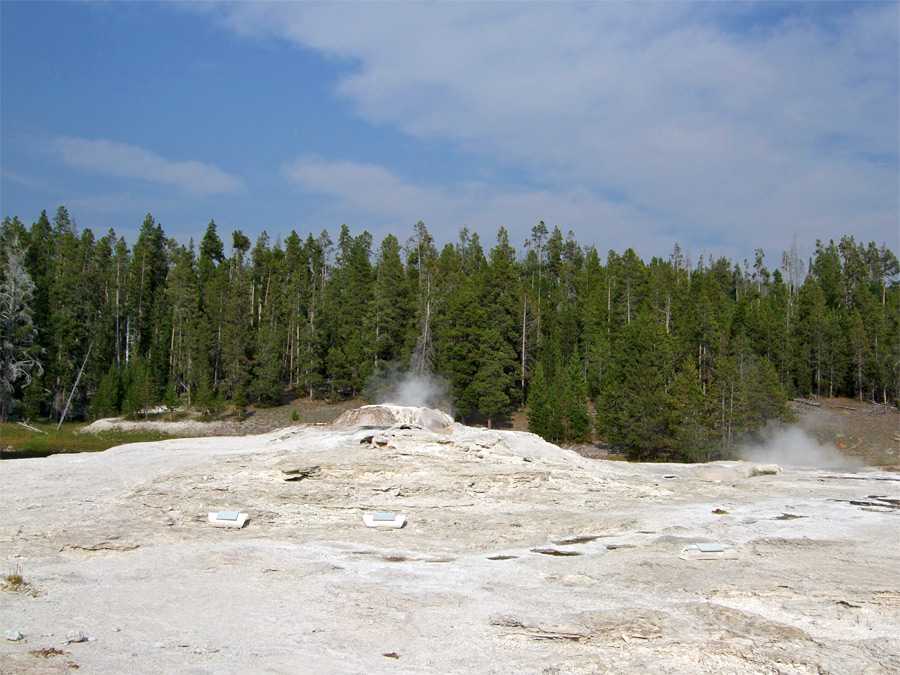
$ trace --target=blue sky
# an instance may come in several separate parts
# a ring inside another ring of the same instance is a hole
[[[491,247],[502,225],[519,251],[540,219],[602,252],[632,247],[643,257],[668,256],[676,242],[696,260],[702,253],[742,260],[761,247],[773,269],[795,239],[808,256],[816,241],[850,235],[900,249],[900,4],[853,2],[332,3],[22,2],[2,0],[0,15],[0,212],[30,223],[64,204],[80,226],[101,234],[111,227],[132,243],[148,211],[177,241],[199,240],[212,218],[227,244],[235,228],[254,238],[264,229],[272,237],[329,231],[334,238],[344,222],[355,235],[367,229],[378,243],[391,232],[404,242],[421,219],[440,243],[454,242],[465,225]]]

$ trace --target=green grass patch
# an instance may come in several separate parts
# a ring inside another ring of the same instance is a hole
[[[17,591],[22,589],[27,585],[23,577],[21,567],[20,565],[16,565],[4,578],[2,583],[3,589]]]
[[[9,572],[4,576],[0,578],[0,590],[5,591],[30,595],[33,597],[37,597],[39,593],[38,589],[31,583],[24,579],[21,566],[17,564],[14,568],[11,568]]]
[[[84,424],[71,423],[63,424],[58,432],[54,423],[32,423],[31,426],[46,432],[42,434],[26,429],[14,423],[1,423],[0,428],[0,459],[9,459],[39,457],[64,453],[99,452],[118,445],[140,442],[151,442],[178,437],[153,431],[107,431],[99,433],[76,433]]]

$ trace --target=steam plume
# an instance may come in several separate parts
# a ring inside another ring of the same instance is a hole
[[[766,463],[776,463],[781,465],[822,469],[852,469],[862,467],[862,462],[852,457],[842,454],[837,448],[819,443],[798,426],[778,428],[772,427],[765,430],[761,442],[753,444],[747,444],[738,449],[738,456],[745,460]]]
[[[407,371],[387,370],[372,376],[366,386],[366,397],[378,403],[433,408],[439,409],[452,414],[452,406],[448,386],[441,378],[429,373],[420,375]]]

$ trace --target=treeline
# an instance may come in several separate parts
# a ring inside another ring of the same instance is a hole
[[[668,259],[641,260],[633,251],[601,253],[539,223],[521,251],[514,249],[503,227],[487,251],[476,234],[463,227],[457,243],[438,248],[422,221],[404,243],[391,234],[377,245],[367,232],[355,236],[343,225],[334,242],[327,232],[272,241],[264,231],[254,242],[237,230],[226,246],[212,221],[198,244],[176,242],[148,215],[132,248],[111,230],[99,239],[87,228],[79,232],[63,206],[50,221],[45,212],[28,228],[15,217],[2,222],[3,369],[0,375],[2,414],[31,418],[88,417],[145,411],[158,404],[185,404],[216,413],[228,405],[277,404],[290,397],[338,399],[362,395],[375,374],[400,370],[437,375],[447,381],[458,417],[495,423],[526,404],[532,430],[554,441],[579,441],[595,435],[639,458],[704,459],[724,455],[739,436],[786,415],[788,396],[848,396],[895,403],[900,389],[900,294],[897,257],[887,248],[844,237],[838,244],[817,242],[812,256],[803,260],[795,247],[782,254],[780,267],[770,272],[760,249],[751,263],[701,257],[695,262],[676,245]]]

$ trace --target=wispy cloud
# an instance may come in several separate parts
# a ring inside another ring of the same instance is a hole
[[[784,8],[678,3],[487,3],[371,4],[238,3],[222,8],[219,20],[239,33],[290,40],[348,64],[335,88],[365,120],[394,127],[413,138],[454,145],[458,150],[490,162],[525,169],[528,183],[517,186],[523,192],[552,195],[559,212],[530,214],[568,226],[563,218],[590,219],[589,208],[614,206],[655,219],[658,237],[714,239],[745,251],[762,240],[787,247],[796,232],[807,241],[852,232],[862,238],[895,238],[900,199],[898,92],[898,4],[892,3]],[[412,190],[403,180],[372,169],[354,174],[367,186],[384,180],[385,194]],[[437,194],[410,194],[453,204],[462,198],[456,187]],[[371,197],[395,214],[397,206],[374,191]],[[586,195],[577,210],[572,185]],[[317,179],[308,166],[305,181],[312,190]],[[606,194],[618,194],[617,205],[603,199]]]
[[[354,213],[382,214],[386,218],[402,220],[423,218],[422,210],[432,214],[454,210],[452,199],[439,189],[430,189],[412,184],[382,166],[346,161],[328,161],[305,155],[284,168],[284,176],[290,183],[306,192],[331,196],[338,199],[343,207]]]
[[[653,231],[652,222],[629,205],[602,199],[582,187],[563,190],[527,190],[513,186],[499,187],[483,181],[469,181],[436,187],[413,183],[383,166],[349,161],[330,161],[311,156],[303,156],[283,168],[283,177],[294,187],[306,193],[330,198],[331,202],[319,216],[329,222],[352,222],[356,219],[372,224],[370,228],[378,236],[410,230],[415,222],[422,219],[431,230],[445,233],[444,240],[450,240],[463,225],[481,234],[488,244],[501,226],[505,227],[516,245],[521,246],[538,220],[534,214],[555,213],[565,225],[564,230],[572,229],[585,241],[596,242],[604,252],[607,248],[621,250],[634,245],[636,236],[648,245],[665,248],[670,242],[662,239]],[[608,230],[601,239],[595,235],[599,230]]]
[[[3,179],[7,179],[27,188],[35,189],[43,187],[43,184],[39,181],[19,175],[15,173],[3,170],[0,173]]]
[[[238,193],[243,190],[243,184],[238,178],[211,164],[193,160],[172,161],[143,148],[104,139],[87,139],[75,137],[59,137],[49,142],[49,147],[62,163],[75,168],[123,178],[129,178],[176,186],[185,193],[208,194]]]

